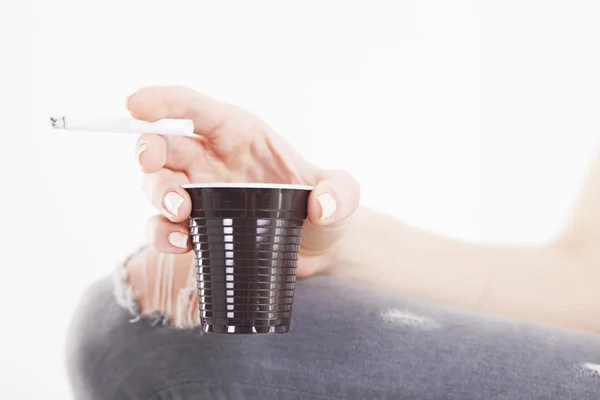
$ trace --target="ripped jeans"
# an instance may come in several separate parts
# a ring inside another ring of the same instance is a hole
[[[333,277],[322,276],[299,280],[297,284],[291,332],[283,335],[242,335],[238,336],[203,334],[198,328],[177,326],[165,314],[157,313],[141,316],[131,288],[107,278],[92,285],[83,297],[73,320],[68,341],[67,366],[75,400],[292,399],[438,399],[442,400],[501,399],[512,400],[557,399],[600,400],[600,336],[576,332],[465,312],[408,299]],[[177,320],[194,321],[191,311]]]

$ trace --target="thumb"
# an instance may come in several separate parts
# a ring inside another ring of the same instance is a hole
[[[322,175],[320,180],[311,193],[308,202],[308,217],[311,222],[316,225],[329,225],[342,220],[353,214],[359,205],[360,189],[358,182],[352,176],[345,172],[337,171],[328,171]]]

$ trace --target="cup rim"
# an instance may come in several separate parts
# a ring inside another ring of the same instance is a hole
[[[291,184],[267,183],[246,183],[241,182],[237,183],[206,183],[184,184],[180,186],[185,189],[206,188],[245,188],[268,189],[281,189],[302,190],[306,190],[310,191],[314,189],[314,186]]]

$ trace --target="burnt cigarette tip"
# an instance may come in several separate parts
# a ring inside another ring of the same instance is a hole
[[[64,117],[58,116],[51,116],[49,120],[51,127],[57,129],[63,129],[65,125],[64,122]]]

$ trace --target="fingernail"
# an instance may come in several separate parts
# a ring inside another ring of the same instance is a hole
[[[335,199],[332,195],[328,193],[320,194],[317,199],[321,206],[322,212],[320,220],[325,220],[331,217],[335,214],[337,208]]]
[[[141,161],[140,158],[141,154],[147,150],[148,150],[149,147],[147,143],[143,143],[139,145],[139,146],[136,153],[136,158],[139,164],[141,165]]]
[[[176,192],[169,192],[164,198],[163,202],[166,209],[172,214],[177,216],[179,211],[180,207],[184,201],[184,198]]]
[[[188,235],[184,233],[180,232],[173,232],[168,235],[168,240],[170,244],[176,247],[185,249],[186,247],[187,249],[188,239]]]

